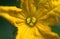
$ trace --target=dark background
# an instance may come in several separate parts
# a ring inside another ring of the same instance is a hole
[[[1,17],[0,18],[0,39],[15,39],[16,34],[17,30],[16,26],[15,28],[14,25],[12,25],[5,19]],[[19,8],[20,8],[20,1],[18,0],[19,1],[15,0],[0,0],[0,5],[3,6],[15,6]],[[53,29],[51,30],[59,34],[60,36],[60,23],[56,24],[58,25],[53,25],[53,27],[50,27]]]
[[[1,17],[0,18],[0,39],[15,39],[15,37],[17,33],[15,32],[17,32],[17,28],[15,27],[13,26],[15,25],[12,25],[5,19]]]
[[[20,0],[16,1],[18,0],[0,0],[0,7],[1,5],[4,6],[17,6],[19,9],[20,5]]]

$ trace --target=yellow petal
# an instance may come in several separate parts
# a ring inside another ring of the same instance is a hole
[[[44,16],[43,16],[40,18],[39,19],[42,24],[53,25],[57,24],[59,20],[58,21],[58,16],[60,16],[60,6],[58,6],[56,7],[50,11]]]
[[[15,25],[15,23],[19,22],[17,23],[22,22],[24,21],[24,20],[14,17],[13,17],[6,13],[0,13],[0,16],[4,18],[10,22],[11,23],[13,24],[11,25]]]
[[[44,39],[60,39],[60,38],[57,33],[52,32],[49,26],[40,24],[39,22],[38,25],[36,27],[38,31],[41,35],[41,37],[42,35]]]
[[[58,17],[53,13],[55,12],[50,12],[52,13],[49,13],[46,15],[38,19],[40,20],[37,22],[39,22],[45,25],[50,25],[50,26],[58,23]]]
[[[5,12],[14,11],[19,12],[23,10],[21,9],[20,9],[15,6],[0,6],[0,12]]]
[[[56,6],[55,7],[60,5],[60,0],[52,0],[52,6]]]
[[[34,28],[31,28],[24,23],[19,23],[21,24],[17,25],[18,27],[19,25],[16,37],[16,39],[34,39],[35,38],[33,34],[34,30]]]
[[[52,11],[56,14],[54,15],[60,16],[60,6],[58,6]]]
[[[33,14],[36,10],[36,6],[34,6],[34,1],[32,0],[21,0],[21,9],[22,7],[23,11],[28,12],[26,13],[32,15],[32,12]]]
[[[1,16],[10,22],[14,25],[17,23],[20,23],[24,21],[26,19],[24,18],[26,17],[22,16],[21,11],[21,9],[17,8],[14,6],[0,6],[0,16]]]

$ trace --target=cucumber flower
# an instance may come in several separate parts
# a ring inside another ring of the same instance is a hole
[[[60,16],[60,12],[59,8],[60,10],[60,6],[58,3],[58,5],[53,3],[57,2],[55,1],[56,2],[49,0],[51,1],[45,0],[21,0],[21,4],[19,5],[22,7],[18,8],[14,6],[0,6],[0,16],[4,17],[6,19],[13,25],[15,25],[15,28],[16,26],[18,31],[17,32],[16,39],[60,39],[59,35],[56,33],[52,31],[50,26],[54,25],[58,23],[58,16]],[[57,5],[57,6],[56,7],[56,5]]]

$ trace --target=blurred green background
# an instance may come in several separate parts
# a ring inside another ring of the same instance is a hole
[[[15,32],[17,32],[17,28],[12,25],[5,19],[1,17],[0,18],[0,39],[15,39],[15,37],[17,33]]]
[[[5,19],[1,17],[0,18],[0,39],[15,39],[16,33],[17,35],[16,31],[17,33],[17,29],[18,28],[14,27],[14,25],[12,25]],[[0,6],[15,6],[19,8],[20,6],[20,0],[16,1],[18,0],[0,0]],[[51,30],[59,34],[60,36],[60,23],[56,24],[58,25],[53,25],[51,28],[53,29]]]
[[[19,9],[20,5],[20,0],[0,0],[0,6],[17,6]]]

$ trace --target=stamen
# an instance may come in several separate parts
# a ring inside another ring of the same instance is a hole
[[[36,22],[36,18],[34,17],[28,17],[26,20],[26,24],[32,27],[34,26]]]

